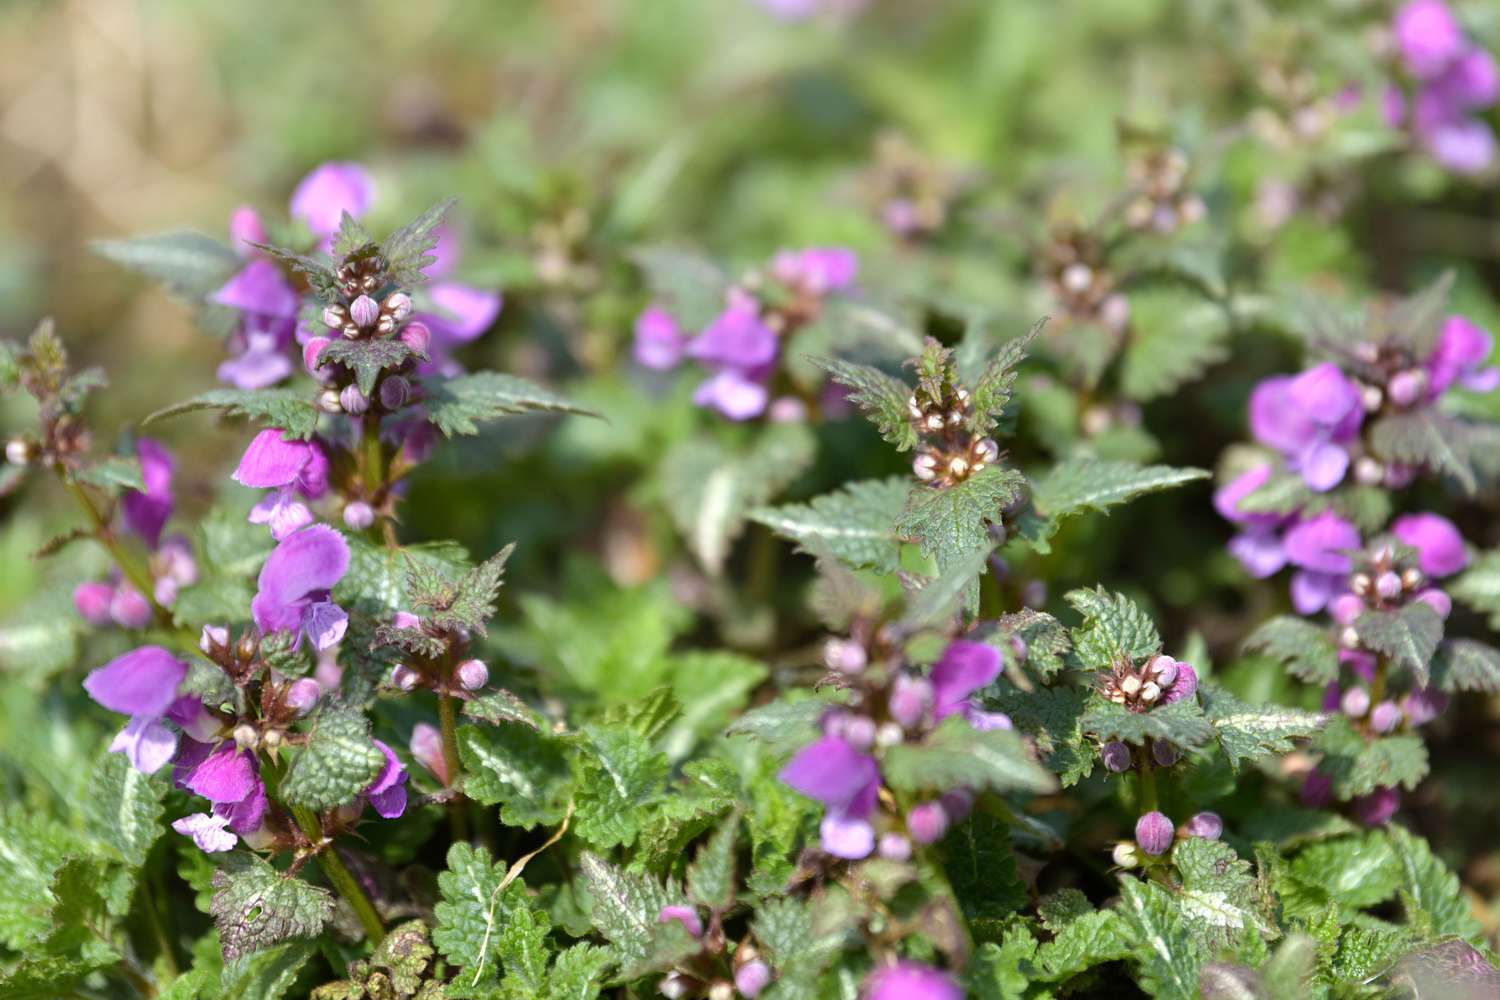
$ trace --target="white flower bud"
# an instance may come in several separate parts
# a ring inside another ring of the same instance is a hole
[[[392,670],[391,681],[392,685],[403,691],[413,691],[420,683],[422,675],[405,664],[399,664]]]
[[[200,634],[199,649],[207,655],[212,655],[215,648],[223,649],[228,647],[230,638],[228,628],[223,626],[204,625]]]
[[[1128,696],[1134,696],[1142,689],[1142,681],[1138,676],[1132,675],[1128,675],[1120,681],[1120,689]]]
[[[1066,267],[1061,276],[1061,283],[1066,290],[1073,294],[1078,294],[1088,289],[1093,283],[1094,274],[1087,265],[1076,263]]]
[[[1380,409],[1384,400],[1384,394],[1379,387],[1367,385],[1362,387],[1361,396],[1363,407],[1368,412],[1374,412]]]
[[[963,479],[969,472],[970,467],[966,458],[958,456],[951,459],[949,465],[949,475],[955,479]]]
[[[919,480],[928,481],[935,479],[937,474],[937,457],[929,453],[922,453],[915,458],[913,464],[913,473]]]
[[[18,466],[27,464],[30,458],[30,446],[24,438],[14,438],[7,442],[5,452],[7,462]]]
[[[1344,629],[1340,634],[1339,641],[1345,648],[1354,649],[1358,648],[1360,643],[1358,632],[1352,625]]]
[[[342,330],[348,319],[347,313],[342,306],[326,306],[323,311],[321,316],[323,323],[331,329]]]
[[[876,745],[882,747],[889,747],[899,745],[904,741],[904,732],[899,724],[892,722],[882,723],[877,731],[875,741]]]
[[[384,302],[384,307],[397,322],[403,321],[411,314],[412,304],[410,297],[406,294],[398,291],[387,296]]]
[[[1403,588],[1410,590],[1414,590],[1420,587],[1424,582],[1424,577],[1422,573],[1419,569],[1412,567],[1404,571],[1401,576],[1401,581]]]
[[[1156,701],[1161,696],[1161,688],[1154,682],[1146,682],[1141,688],[1139,695],[1139,699],[1144,702],[1151,703]]]
[[[259,746],[259,733],[255,727],[247,723],[243,723],[235,728],[233,732],[233,737],[237,746],[242,749],[253,751]]]
[[[1136,845],[1131,842],[1121,842],[1116,844],[1112,851],[1112,858],[1115,865],[1127,869],[1137,867],[1139,863],[1139,854]]]

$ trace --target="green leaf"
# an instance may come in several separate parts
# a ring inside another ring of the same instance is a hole
[[[1269,755],[1287,753],[1294,748],[1294,740],[1315,736],[1326,721],[1325,715],[1276,705],[1254,705],[1241,701],[1222,689],[1210,684],[1201,684],[1198,689],[1198,695],[1208,718],[1217,732],[1222,747],[1231,767],[1237,771],[1242,764]]]
[[[146,488],[139,459],[133,456],[111,456],[95,462],[76,473],[76,478],[85,483],[107,490],[129,490],[144,491]]]
[[[333,899],[328,891],[278,871],[256,856],[237,852],[224,856],[213,878],[215,891],[210,908],[218,928],[224,960],[228,962],[292,938],[314,937],[333,915]]]
[[[498,956],[505,973],[502,986],[516,998],[534,998],[542,996],[546,988],[549,951],[545,943],[552,927],[545,913],[521,902],[514,907],[498,939]]]
[[[736,813],[701,846],[686,872],[688,897],[695,903],[716,912],[727,911],[735,901],[735,871],[736,841],[740,820]]]
[[[912,487],[906,506],[896,521],[895,529],[901,536],[915,540],[924,554],[934,557],[940,569],[945,569],[990,543],[989,525],[1001,525],[1003,511],[1019,497],[1026,480],[1017,470],[991,465],[965,480],[946,488]]]
[[[1092,910],[1066,923],[1052,940],[1041,945],[1036,951],[1034,967],[1030,970],[1033,977],[1040,981],[1063,982],[1095,966],[1126,959],[1134,953],[1135,945],[1129,922],[1116,910]]]
[[[1474,640],[1459,639],[1442,642],[1432,662],[1432,683],[1444,691],[1460,690],[1493,693],[1500,691],[1500,651]]]
[[[1318,770],[1332,779],[1335,793],[1341,801],[1368,794],[1380,787],[1403,785],[1413,789],[1428,772],[1428,754],[1422,739],[1414,735],[1383,736],[1367,740],[1344,715],[1335,715],[1330,718],[1315,745],[1324,754]]]
[[[1084,737],[1081,724],[1090,700],[1087,692],[1077,687],[1038,687],[1034,692],[1023,692],[1013,688],[1003,688],[998,698],[986,703],[987,707],[998,708],[1010,717],[1017,730],[1032,740],[1047,767],[1058,774],[1064,787],[1072,786],[1091,773],[1097,753]]]
[[[1206,470],[1191,468],[1175,468],[1161,465],[1143,466],[1131,462],[1115,461],[1080,456],[1068,459],[1053,468],[1032,486],[1033,503],[1040,512],[1055,521],[1090,510],[1102,512],[1141,496],[1211,477]]]
[[[165,284],[176,294],[196,302],[204,300],[224,284],[244,263],[235,250],[204,234],[187,231],[178,231],[114,240],[95,241],[89,246],[95,253],[119,265]]]
[[[1340,668],[1338,647],[1328,630],[1295,616],[1280,615],[1264,623],[1248,636],[1243,644],[1243,650],[1263,653],[1283,664],[1293,675],[1310,684],[1324,685],[1338,678]]]
[[[721,571],[733,541],[741,534],[747,512],[768,502],[812,463],[816,443],[804,424],[775,424],[760,431],[747,449],[731,451],[711,437],[694,437],[682,442],[665,455],[660,481],[667,509],[692,550],[708,570],[716,575]]]
[[[1471,906],[1457,876],[1435,857],[1425,840],[1397,825],[1391,825],[1387,831],[1397,858],[1401,892],[1409,921],[1420,924],[1431,935],[1456,935],[1483,947],[1484,929],[1473,915]]]
[[[1064,597],[1083,617],[1082,626],[1072,631],[1075,655],[1086,668],[1102,669],[1110,667],[1118,657],[1125,656],[1132,660],[1139,660],[1159,652],[1162,642],[1151,618],[1133,602],[1121,594],[1112,594],[1099,587],[1069,591]]]
[[[1065,656],[1072,648],[1071,638],[1066,628],[1052,615],[1028,609],[1000,616],[996,621],[996,632],[986,641],[996,646],[1011,659],[1016,656],[1009,640],[1013,637],[1025,644],[1025,652],[1021,660],[1033,674],[1049,681],[1065,668]]]
[[[686,901],[677,890],[664,886],[647,876],[621,870],[589,850],[580,855],[579,864],[593,904],[589,912],[594,926],[613,946],[621,966],[628,967],[646,959],[650,953],[661,910],[667,905],[684,905]]]
[[[396,285],[409,288],[414,287],[425,281],[424,269],[437,261],[436,257],[427,252],[437,247],[439,235],[438,230],[456,199],[448,198],[431,207],[411,222],[392,233],[383,243],[382,252],[386,259],[389,278]]]
[[[549,978],[547,1000],[596,1000],[601,994],[605,971],[614,961],[608,949],[588,943],[578,943],[559,953],[554,962]]]
[[[1028,989],[1034,969],[1032,964],[1038,949],[1037,941],[1025,925],[1014,925],[1007,930],[1001,943],[985,942],[977,951],[966,977],[973,996],[978,1000],[1024,1000],[1028,995]]]
[[[682,328],[692,330],[702,329],[725,309],[727,293],[732,283],[729,278],[716,264],[704,257],[680,250],[664,247],[650,247],[637,250],[630,256],[643,271],[654,297],[666,305]]]
[[[893,526],[904,507],[910,487],[909,481],[898,476],[881,480],[866,480],[849,483],[840,490],[817,497],[805,504],[792,504],[771,508],[759,508],[748,513],[749,519],[765,525],[780,535],[797,543],[803,552],[818,556],[828,552],[853,569],[871,569],[884,574],[895,573],[899,566],[900,540]]]
[[[670,766],[665,756],[654,749],[646,737],[629,727],[590,725],[583,730],[582,753],[575,759],[576,803],[573,832],[591,845],[602,848],[630,844],[636,839],[644,819],[644,811],[662,791]]]
[[[1189,699],[1170,704],[1158,706],[1144,712],[1134,712],[1121,705],[1100,700],[1078,722],[1083,731],[1103,742],[1118,740],[1141,746],[1147,739],[1168,741],[1185,750],[1198,749],[1213,740],[1216,730],[1195,700]]]
[[[21,803],[12,802],[0,810],[0,858],[4,861],[5,878],[0,880],[0,941],[13,950],[22,951],[52,928],[51,910],[54,902],[50,889],[55,873],[69,855],[83,852],[87,846],[77,835],[44,813],[26,809]]]
[[[481,371],[443,380],[429,379],[423,382],[428,419],[447,436],[479,434],[479,424],[508,416],[534,412],[568,413],[599,417],[599,413],[529,381],[516,376],[490,371]]]
[[[502,890],[507,866],[501,862],[492,862],[486,849],[460,841],[450,847],[447,854],[447,870],[438,875],[438,886],[442,899],[433,908],[436,923],[432,932],[432,943],[451,963],[464,969],[462,976],[464,983],[479,978],[497,979],[500,971],[496,965],[502,930],[520,911],[528,908],[523,881],[515,879]]]
[[[818,721],[827,710],[830,702],[818,697],[809,697],[803,700],[793,701],[780,698],[746,712],[727,727],[727,735],[744,735],[766,743],[772,755],[781,756],[812,741],[816,737]]]
[[[849,389],[848,399],[859,407],[877,428],[882,438],[903,452],[914,448],[919,440],[912,423],[908,405],[912,392],[908,385],[871,366],[830,358],[810,359],[826,371],[833,380]]]
[[[1315,842],[1302,849],[1286,867],[1278,893],[1288,910],[1309,917],[1324,910],[1332,903],[1347,907],[1362,908],[1373,907],[1395,896],[1400,883],[1400,876],[1390,839],[1381,830]],[[1285,878],[1299,883],[1295,888],[1284,884]]]
[[[1152,996],[1166,1000],[1196,1000],[1198,993],[1198,972],[1204,956],[1187,927],[1172,896],[1158,885],[1123,876],[1120,881],[1122,899],[1121,913],[1130,923],[1133,938],[1137,941],[1137,958],[1141,986]]]
[[[314,719],[308,734],[308,741],[297,753],[280,786],[281,797],[289,804],[305,806],[315,810],[325,810],[350,802],[377,778],[385,766],[386,758],[370,737],[369,722],[358,710],[345,706],[329,705]]]
[[[451,584],[442,579],[438,564],[409,559],[407,582],[408,600],[414,608],[424,612],[429,624],[443,631],[469,630],[487,636],[487,622],[496,614],[496,604],[503,582],[505,565],[514,548],[513,542]]]
[[[316,429],[319,411],[313,402],[292,389],[263,389],[251,390],[216,388],[189,399],[153,412],[142,421],[142,426],[173,416],[204,409],[221,409],[227,416],[250,418],[253,422],[283,430],[288,437],[299,440],[309,439]]]
[[[922,791],[966,786],[975,790],[1049,792],[1058,787],[1054,776],[1035,762],[1019,735],[1009,730],[997,729],[985,731],[975,729],[964,719],[956,716],[947,720],[920,744],[910,743],[889,747],[882,763],[882,774],[888,786],[901,791]]]
[[[942,865],[964,917],[971,925],[976,921],[1002,921],[1028,904],[1030,895],[1018,873],[1015,855],[1012,849],[1009,826],[981,810],[948,832],[938,847]]]
[[[457,730],[458,749],[464,772],[463,785],[465,794],[481,804],[501,806],[501,820],[509,826],[527,827],[561,822],[572,785],[572,772],[561,741],[551,733],[517,725],[486,727],[464,725]]]
[[[254,952],[226,962],[216,985],[222,992],[204,995],[206,1000],[210,995],[225,998],[242,998],[258,1000],[279,1000],[296,984],[300,970],[314,954],[315,946],[312,942],[292,941]]]
[[[977,612],[979,593],[979,578],[987,569],[993,549],[987,542],[972,550],[968,554],[949,560],[936,578],[923,581],[916,593],[908,593],[905,612],[901,619],[900,625],[913,630],[943,626],[961,611]]]
[[[1447,589],[1453,598],[1487,615],[1491,629],[1500,629],[1500,549],[1482,554],[1460,575],[1448,584]]]
[[[1163,288],[1133,291],[1130,297],[1131,327],[1121,362],[1120,387],[1127,399],[1145,401],[1167,396],[1203,374],[1204,370],[1229,358],[1230,315],[1222,305],[1203,301],[1194,294]]]
[[[1299,474],[1282,471],[1277,471],[1270,476],[1267,481],[1242,499],[1237,506],[1243,514],[1267,514],[1290,515],[1306,508],[1312,501],[1315,495]]]
[[[1031,345],[1046,323],[1048,318],[1044,317],[1036,322],[1026,334],[1005,342],[974,383],[970,397],[971,413],[964,428],[974,435],[985,436],[995,427],[1011,398],[1017,375],[1015,368],[1024,360]]]
[[[1455,478],[1466,494],[1472,494],[1478,489],[1468,447],[1468,429],[1466,425],[1429,407],[1384,416],[1368,428],[1368,439],[1372,453],[1383,462],[1408,464],[1444,472]]]
[[[247,241],[250,245],[284,264],[294,272],[305,276],[310,291],[321,301],[331,303],[337,301],[339,296],[339,284],[333,271],[324,261],[289,249],[266,244]]]
[[[367,397],[372,397],[382,371],[398,369],[409,360],[426,358],[421,352],[416,351],[402,339],[393,337],[356,340],[336,338],[323,347],[316,360],[319,365],[334,363],[343,365],[354,373],[359,390]]]
[[[166,782],[135,770],[124,753],[104,752],[96,761],[91,775],[85,807],[88,833],[115,849],[127,864],[136,868],[143,866],[152,846],[162,831],[163,800],[167,789]]]
[[[717,738],[748,703],[753,692],[769,675],[769,669],[760,662],[729,651],[692,651],[672,657],[672,696],[681,709],[658,743],[672,761],[684,760],[699,742]]]
[[[1430,663],[1443,634],[1443,618],[1426,602],[1415,601],[1394,611],[1373,610],[1362,613],[1353,624],[1362,645],[1391,657],[1396,665],[1412,672],[1418,686],[1427,684]]]

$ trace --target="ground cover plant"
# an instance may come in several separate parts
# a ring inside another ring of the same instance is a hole
[[[395,6],[372,5],[371,24],[270,6],[260,16],[350,75],[307,97],[304,150],[225,193],[232,210],[94,231],[69,245],[95,275],[14,310],[0,352],[5,577],[0,593],[0,997],[850,1000],[1500,997],[1500,805],[1492,790],[1500,746],[1500,280],[1493,234],[1500,19],[1482,3],[1190,4],[927,4],[858,0],[665,0],[660,4],[454,6],[426,38]],[[462,115],[466,85],[429,66],[446,107],[376,138],[360,95],[401,102],[379,21],[467,67],[498,60],[494,106]],[[261,38],[224,65],[296,67]],[[228,84],[243,108],[284,109],[288,99]],[[182,331],[165,349],[118,335]],[[201,23],[163,3],[162,24]]]

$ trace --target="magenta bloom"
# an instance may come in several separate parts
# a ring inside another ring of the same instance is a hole
[[[1392,27],[1404,68],[1418,82],[1408,115],[1407,101],[1398,93],[1387,98],[1387,119],[1393,126],[1408,122],[1417,140],[1440,164],[1459,174],[1475,174],[1486,170],[1495,159],[1496,137],[1491,127],[1474,113],[1492,105],[1500,94],[1500,76],[1492,55],[1468,42],[1448,6],[1440,0],[1413,0],[1398,11]]]
[[[441,733],[437,728],[422,721],[414,727],[409,743],[409,749],[413,757],[433,774],[444,787],[451,783],[451,778],[443,752]]]
[[[726,309],[687,347],[687,355],[708,365],[722,368],[751,369],[766,365],[775,359],[778,347],[777,336],[761,319],[758,302],[750,295],[740,292],[732,292]]]
[[[215,302],[238,310],[241,314],[240,326],[230,339],[231,357],[221,364],[217,373],[220,380],[244,389],[262,388],[275,384],[291,374],[293,366],[285,351],[291,343],[300,302],[298,294],[278,265],[265,257],[256,256],[211,297]]]
[[[326,236],[338,233],[344,211],[357,218],[368,212],[374,201],[374,181],[362,165],[348,161],[332,161],[320,165],[302,179],[294,191],[290,206],[291,216],[302,220],[315,235]]]
[[[461,255],[457,240],[445,227],[440,233],[438,245],[431,254],[439,259],[425,271],[434,281],[422,291],[427,305],[412,317],[413,325],[420,325],[430,331],[430,339],[424,350],[430,358],[420,368],[423,375],[438,372],[449,375],[459,374],[462,370],[452,357],[452,351],[477,339],[492,326],[502,310],[503,298],[501,293],[441,279],[456,267]]]
[[[697,405],[718,410],[723,415],[734,421],[742,421],[754,418],[765,411],[769,398],[767,384],[770,374],[769,367],[751,370],[724,369],[699,385],[692,399]]]
[[[109,750],[124,753],[136,769],[146,773],[154,773],[170,759],[177,746],[177,735],[162,722],[177,699],[177,689],[187,675],[188,665],[161,646],[149,645],[126,653],[90,673],[84,680],[84,688],[93,699],[105,708],[131,716],[131,720],[112,742]]]
[[[917,962],[903,961],[893,966],[873,972],[865,983],[861,996],[863,1000],[963,1000],[963,992],[949,975],[935,968]]]
[[[1395,16],[1393,27],[1397,47],[1407,71],[1419,79],[1429,79],[1442,73],[1459,54],[1464,45],[1462,31],[1447,4],[1440,0],[1412,0],[1399,9]]]
[[[329,593],[347,571],[350,557],[348,545],[338,532],[324,525],[313,525],[289,536],[274,549],[261,570],[258,580],[258,591],[251,605],[256,625],[266,634],[287,630],[304,633],[320,651],[338,642],[347,628],[347,614],[329,599]]]
[[[1331,362],[1325,362],[1296,376],[1277,376],[1258,384],[1250,399],[1250,425],[1257,440],[1282,452],[1290,468],[1300,473],[1309,487],[1320,492],[1331,489],[1343,479],[1349,464],[1349,454],[1342,445],[1356,438],[1364,415],[1360,390]]]
[[[1354,800],[1354,808],[1361,822],[1368,826],[1382,826],[1389,822],[1399,808],[1401,800],[1400,792],[1395,787],[1382,787],[1376,789],[1368,795],[1359,797]]]
[[[1010,720],[1002,714],[984,712],[973,703],[972,695],[992,682],[999,676],[1003,665],[999,650],[986,644],[961,640],[950,643],[932,670],[931,681],[933,692],[933,719],[939,722],[951,715],[960,713],[978,729],[1011,728]]]
[[[657,918],[658,924],[663,924],[673,921],[680,923],[693,938],[701,938],[704,930],[701,918],[693,907],[684,905],[668,905],[661,909]]]
[[[643,311],[635,322],[633,354],[636,361],[644,367],[659,370],[669,370],[681,362],[687,347],[688,339],[675,318],[668,311],[656,306],[652,306]]]
[[[1150,855],[1161,855],[1170,849],[1175,838],[1175,828],[1171,820],[1160,811],[1153,811],[1140,816],[1135,827],[1135,839],[1141,850]]]
[[[231,478],[243,485],[253,488],[270,489],[274,491],[254,507],[249,516],[250,523],[269,523],[273,537],[280,541],[299,529],[312,523],[312,513],[297,498],[317,499],[327,493],[329,462],[321,446],[315,441],[301,441],[290,439],[279,429],[262,430],[252,441]]]
[[[1454,315],[1447,318],[1433,353],[1426,362],[1429,398],[1434,399],[1455,383],[1476,392],[1489,392],[1500,386],[1500,367],[1483,365],[1490,355],[1493,341],[1489,333],[1464,317]]]
[[[202,850],[211,851],[226,850],[233,846],[232,839],[226,837],[226,830],[243,835],[253,834],[261,828],[269,805],[264,784],[259,776],[259,762],[254,754],[237,746],[232,740],[214,743],[185,739],[176,761],[174,779],[176,784],[209,800],[213,805],[211,814],[185,817],[180,826],[174,822],[174,829],[192,837]]]
[[[1291,593],[1294,606],[1302,614],[1313,614],[1325,607],[1345,588],[1346,577],[1352,567],[1351,553],[1362,547],[1358,529],[1350,522],[1331,512],[1325,512],[1312,518],[1301,521],[1287,531],[1283,539],[1288,561],[1300,569],[1292,578]]]
[[[137,455],[140,462],[146,488],[144,492],[129,490],[123,495],[122,504],[126,525],[152,549],[159,547],[162,530],[174,507],[172,486],[175,464],[173,457],[160,442],[149,438],[140,438],[137,442]]]
[[[831,247],[827,248],[810,248],[799,251],[783,251],[777,254],[772,263],[772,272],[777,279],[788,285],[810,294],[822,296],[830,292],[847,290],[854,283],[858,267],[857,257],[854,251],[844,248]]]
[[[381,773],[364,793],[377,814],[387,819],[400,817],[406,809],[408,798],[406,785],[408,773],[390,747],[380,740],[374,740],[375,744],[385,756],[386,763]]]
[[[1445,577],[1462,570],[1469,562],[1463,538],[1452,522],[1436,514],[1423,513],[1400,516],[1394,521],[1391,528],[1392,532],[1400,542],[1419,551],[1421,570],[1430,577]]]
[[[826,809],[821,831],[824,850],[838,858],[856,859],[868,856],[874,848],[874,829],[868,819],[876,807],[880,781],[878,764],[873,757],[856,750],[840,737],[827,736],[800,751],[780,773],[781,780],[797,791],[823,803]]]

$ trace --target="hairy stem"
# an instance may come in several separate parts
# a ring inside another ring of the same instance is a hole
[[[445,691],[439,694],[439,712],[444,760],[449,776],[449,786],[455,788],[460,787],[461,761],[458,751],[456,735],[456,714],[453,696]],[[465,841],[469,839],[465,797],[456,794],[450,801],[450,818],[454,841]]]
[[[66,471],[59,470],[59,476],[63,484],[89,519],[92,529],[92,537],[106,549],[122,574],[130,583],[147,600],[158,623],[165,627],[171,627],[173,623],[172,614],[155,599],[155,585],[148,569],[135,555],[122,545],[92,499],[80,484]]]
[[[331,841],[325,844],[320,822],[309,808],[292,805],[291,810],[300,828],[319,850],[316,856],[319,865],[333,886],[350,905],[364,928],[373,945],[378,945],[385,935],[385,929],[378,913],[368,896],[338,855]]]
[[[1139,800],[1140,810],[1143,814],[1158,810],[1158,798],[1156,776],[1150,757],[1150,752],[1148,748],[1143,748],[1139,768]]]

